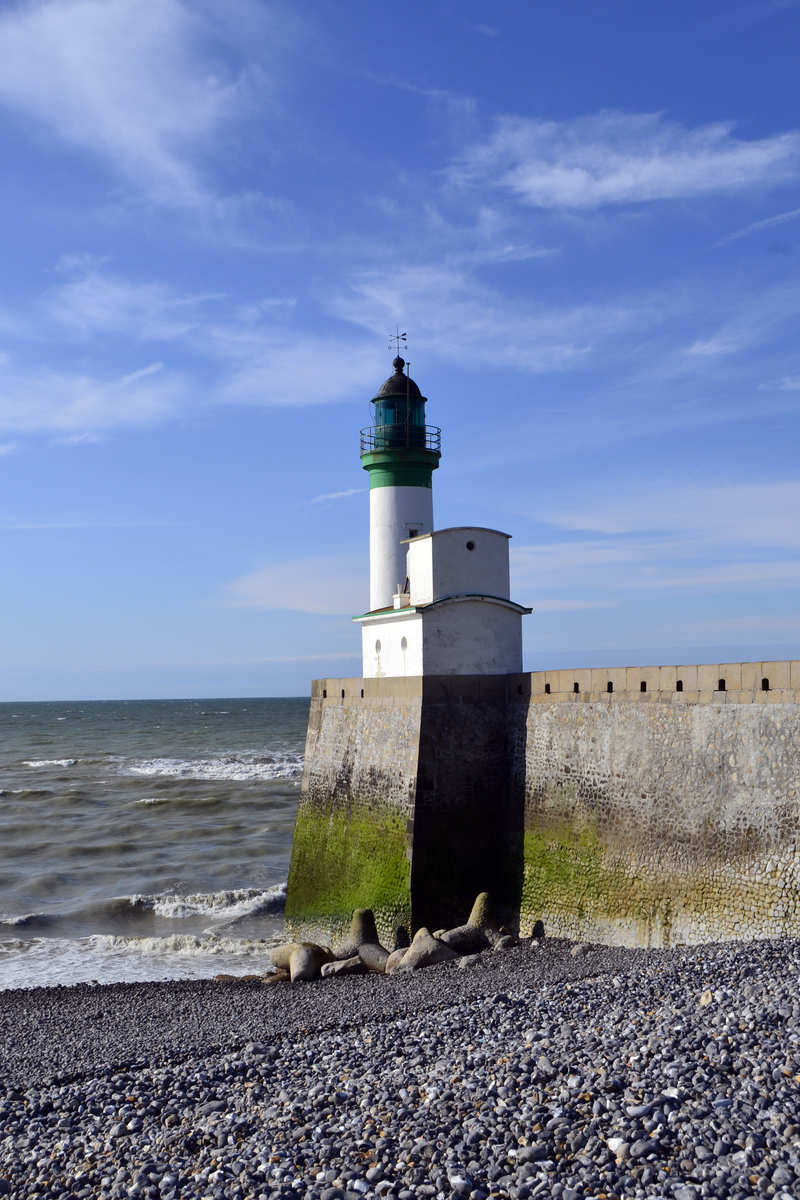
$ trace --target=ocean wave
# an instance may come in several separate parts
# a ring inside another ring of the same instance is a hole
[[[198,917],[230,925],[251,917],[277,915],[283,912],[286,898],[286,883],[281,883],[265,889],[248,888],[182,895],[169,893],[117,897],[84,906],[68,913],[30,913],[0,917],[0,932],[43,932],[70,926],[96,927],[113,922],[129,927],[139,921],[152,921],[153,916],[167,920],[183,920]]]
[[[269,943],[266,939],[220,937],[212,933],[196,934],[173,934],[151,937],[130,937],[115,935],[93,935],[85,940],[92,949],[110,952],[119,952],[144,955],[172,956],[176,955],[205,956],[233,955],[238,956],[262,955],[266,962]]]
[[[273,971],[268,955],[270,942],[260,939],[175,934],[162,937],[130,937],[114,935],[94,935],[77,938],[13,938],[0,940],[0,990],[86,983],[113,983],[213,977],[216,973],[267,974]]]
[[[17,915],[4,915],[0,920],[0,930],[43,930],[49,928],[58,918],[42,913],[30,913]]]
[[[123,768],[123,773],[140,777],[190,779],[202,781],[245,781],[282,779],[293,780],[298,779],[302,773],[303,759],[302,754],[282,754],[268,755],[246,754],[234,754],[216,757],[191,760],[176,758],[158,757],[139,760]]]
[[[58,759],[24,760],[22,765],[32,768],[39,768],[55,766],[68,767],[72,767],[76,765],[78,760],[74,758],[62,758]]]
[[[0,796],[12,795],[17,796],[39,797],[52,796],[56,794],[51,789],[41,788],[15,788],[17,789],[0,790]]]
[[[286,895],[286,883],[263,889],[233,889],[207,893],[197,893],[188,895],[170,894],[131,897],[131,902],[150,906],[156,915],[169,919],[184,919],[200,915],[214,919],[229,920],[237,918],[281,913],[285,905]]]

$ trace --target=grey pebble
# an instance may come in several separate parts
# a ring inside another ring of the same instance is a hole
[[[297,988],[200,982],[0,992],[0,1194],[82,1200],[131,1196],[149,1200],[370,1200],[438,1200],[442,1197],[576,1200],[595,1193],[666,1200],[718,1200],[749,1195],[749,1176],[763,1181],[757,1194],[781,1200],[797,1192],[800,1109],[794,1077],[800,1073],[800,943],[792,940],[644,951],[590,947],[573,956],[569,942],[548,937],[533,956],[525,945],[480,957],[480,969],[458,972],[450,962],[402,977],[345,977]],[[715,1004],[697,1005],[703,991],[711,990]],[[93,1020],[101,994],[104,1020]]]

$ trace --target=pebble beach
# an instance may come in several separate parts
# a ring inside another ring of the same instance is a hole
[[[360,1198],[541,1197],[773,1197],[789,1200],[800,1195],[800,941],[784,940],[647,951],[589,946],[549,939],[479,956],[464,968],[448,963],[403,976],[363,976],[292,985],[208,980],[21,990],[0,993],[0,1193],[16,1197],[107,1197],[353,1200]]]

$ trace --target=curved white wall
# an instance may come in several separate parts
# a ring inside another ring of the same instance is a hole
[[[477,675],[516,674],[522,672],[522,613],[488,599],[476,599],[439,602],[423,612],[423,666],[425,675]]]
[[[430,533],[433,528],[433,493],[431,488],[404,486],[385,486],[370,489],[370,610],[391,607],[398,584],[402,587],[406,576],[406,558],[407,548],[402,542],[410,536]]]

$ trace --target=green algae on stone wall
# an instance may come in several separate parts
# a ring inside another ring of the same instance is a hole
[[[569,936],[595,936],[610,925],[629,930],[635,944],[649,944],[654,941],[669,945],[673,906],[670,895],[651,880],[638,876],[601,842],[595,830],[589,827],[572,827],[567,823],[547,830],[527,829],[524,836],[524,868],[521,910],[523,921],[528,924],[542,918],[549,932]]]
[[[530,706],[525,738],[525,860],[522,910],[524,921],[542,918],[549,933],[602,941],[644,945],[800,934],[800,810],[796,754],[800,731],[800,705],[713,704],[691,705],[581,702]]]
[[[594,828],[571,825],[566,821],[557,826],[550,822],[541,828],[528,828],[525,833],[524,874],[521,914],[524,925],[541,918],[550,934],[635,945],[665,946],[687,942],[755,936],[797,936],[800,926],[800,891],[796,860],[792,852],[768,860],[762,853],[750,856],[743,854],[728,861],[693,867],[676,861],[668,845],[654,846],[646,858],[623,856],[620,850],[604,845]]]
[[[410,862],[404,812],[389,806],[352,805],[338,809],[308,804],[300,807],[296,821],[287,894],[286,918],[289,928],[299,932],[323,918],[325,927],[334,935],[348,927],[354,909],[368,907],[375,912],[379,932],[387,938],[401,925],[409,926],[411,913],[410,884]]]

